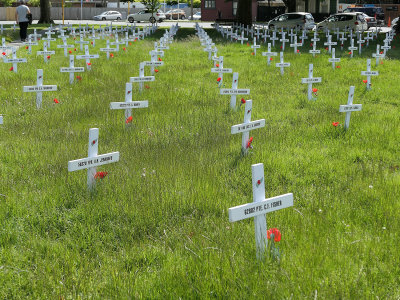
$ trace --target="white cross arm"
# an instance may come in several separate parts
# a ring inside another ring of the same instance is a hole
[[[328,61],[331,62],[340,62],[340,58],[329,58]]]
[[[254,129],[265,127],[265,119],[259,119],[261,120],[252,121],[248,123],[241,124],[232,126],[231,129],[231,134],[235,134],[245,132],[250,131]]]
[[[245,95],[250,94],[250,89],[220,89],[220,94],[223,95],[237,95],[241,94]]]
[[[233,72],[231,68],[211,68],[211,72],[214,73],[231,73]]]
[[[276,67],[290,67],[290,63],[276,63]]]
[[[50,55],[55,54],[55,51],[37,51],[37,55]]]
[[[164,62],[162,61],[156,61],[154,62],[150,61],[146,61],[144,62],[145,66],[163,66],[164,64]]]
[[[3,116],[0,115],[0,125],[4,124],[3,123]]]
[[[110,109],[119,109],[138,108],[147,108],[148,106],[148,102],[147,100],[145,101],[141,101],[123,102],[111,102],[110,105]]]
[[[314,78],[302,78],[302,83],[317,83],[322,82],[322,78],[320,77],[316,77]]]
[[[361,75],[370,76],[375,76],[379,75],[379,72],[377,71],[361,71]]]
[[[320,50],[309,50],[309,53],[314,54],[319,54],[320,52]]]
[[[7,63],[24,63],[22,62],[26,63],[27,61],[27,59],[23,58],[17,58],[13,59],[4,59],[4,62]]]
[[[116,48],[100,48],[100,51],[105,52],[111,52],[116,51]]]
[[[44,85],[40,86],[24,86],[23,88],[23,92],[36,92],[53,91],[57,91],[57,85]]]
[[[254,217],[271,212],[293,206],[293,194],[291,193],[282,195],[266,199],[262,201],[242,205],[231,208],[229,208],[229,221],[234,222],[249,218]]]
[[[116,162],[120,161],[119,160],[119,152],[111,152],[113,153],[104,154],[86,158],[70,161],[68,163],[68,171],[70,172],[79,170],[86,169]]]
[[[277,56],[277,52],[262,52],[262,56]]]
[[[353,104],[351,105],[340,105],[339,110],[339,112],[344,112],[357,111],[361,111],[362,109],[362,104]]]
[[[84,70],[84,67],[62,67],[61,69],[60,67],[60,72],[84,72],[85,68]]]
[[[144,82],[155,81],[155,76],[146,76],[142,77],[130,77],[130,82]]]
[[[77,55],[76,58],[79,59],[92,59],[99,58],[99,55],[97,54],[93,55]]]

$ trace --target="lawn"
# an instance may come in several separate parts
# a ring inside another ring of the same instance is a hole
[[[10,64],[0,63],[0,113],[5,117],[0,132],[0,298],[41,298],[45,299],[94,298],[255,298],[280,299],[285,298],[360,299],[400,297],[399,219],[400,161],[399,38],[395,38],[387,59],[377,66],[372,59],[372,70],[378,70],[380,75],[372,78],[372,90],[367,91],[360,72],[366,70],[366,61],[376,49],[376,40],[361,54],[350,58],[347,51],[336,50],[340,68],[333,70],[324,46],[315,58],[308,54],[309,42],[296,55],[291,48],[285,51],[285,61],[292,63],[282,76],[274,64],[267,66],[266,59],[259,54],[267,49],[264,43],[254,57],[249,46],[228,42],[213,30],[208,31],[224,61],[224,66],[239,73],[239,88],[249,88],[253,103],[252,120],[266,119],[266,127],[251,132],[253,147],[247,156],[241,156],[241,135],[230,135],[230,126],[243,123],[244,105],[229,110],[230,97],[220,95],[217,80],[218,75],[210,72],[212,65],[193,29],[179,29],[175,40],[162,58],[165,63],[140,95],[134,83],[133,100],[149,100],[149,108],[133,110],[133,124],[126,129],[123,110],[109,110],[109,102],[124,101],[125,83],[139,74],[139,63],[150,59],[149,52],[165,31],[160,29],[152,36],[121,49],[110,61],[99,49],[105,47],[105,40],[98,40],[90,52],[100,54],[100,59],[92,59],[92,70],[77,74],[83,78],[70,85],[68,73],[60,73],[59,68],[68,66],[68,58],[52,43],[51,49],[56,51],[47,64],[36,53],[42,46],[34,46],[30,57],[25,48],[19,48],[18,57],[28,57],[28,64],[18,64],[18,74],[9,71]],[[276,227],[282,232],[280,264],[268,257],[261,261],[256,260],[253,219],[230,223],[227,215],[230,207],[252,202],[251,164],[264,163],[266,198],[290,192],[294,194],[294,206],[267,215],[267,228]],[[68,161],[86,157],[89,128],[99,128],[99,154],[120,151],[120,162],[97,168],[108,173],[91,192],[86,188],[86,171],[68,172]],[[44,69],[44,84],[58,85],[58,92],[44,92],[42,109],[36,109],[34,93],[22,93],[23,86],[36,85],[36,69]],[[362,104],[362,111],[352,113],[349,131],[343,128],[345,115],[339,112],[339,106],[346,104],[350,85],[355,87],[354,104]],[[314,77],[322,77],[316,102],[307,100],[307,85],[301,83],[301,78],[307,77],[309,63],[314,63]],[[233,75],[224,73],[225,87],[230,88]],[[75,60],[75,66],[85,66],[85,60]],[[75,54],[83,54],[77,45]]]

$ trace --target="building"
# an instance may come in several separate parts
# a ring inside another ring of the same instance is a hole
[[[238,0],[227,1],[225,0],[202,0],[201,5],[201,15],[202,21],[214,21],[218,19],[225,20],[236,20],[236,15],[238,3]],[[257,0],[252,0],[252,11],[253,21],[256,21],[257,13],[257,9],[258,5]]]

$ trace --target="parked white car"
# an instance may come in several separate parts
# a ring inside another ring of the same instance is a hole
[[[164,13],[160,10],[157,10],[159,11],[153,13],[149,10],[143,10],[137,13],[127,15],[127,21],[131,23],[135,22],[151,22],[149,23],[162,22],[166,18]]]
[[[122,18],[122,14],[117,11],[106,11],[108,12],[104,12],[101,14],[93,17],[93,19],[97,21],[102,20],[121,20]]]
[[[329,17],[323,21],[317,24],[317,30],[326,30],[324,29],[335,30],[337,27],[341,30],[347,29],[347,30],[351,29],[354,31],[366,31],[368,28],[367,22],[362,13],[358,12],[354,12],[352,13],[341,13],[335,14]]]
[[[396,17],[396,19],[395,17],[391,23],[391,24],[392,29],[394,25],[395,26],[399,21],[399,17]]]
[[[201,12],[196,12],[198,13],[193,14],[193,20],[201,20]],[[191,15],[190,17],[189,15],[188,20],[192,20]]]
[[[278,16],[271,20],[268,24],[268,28],[271,30],[281,28],[286,28],[290,29],[294,28],[311,30],[314,29],[315,25],[314,19],[312,15],[310,13],[302,12],[298,12],[294,13],[286,13]]]

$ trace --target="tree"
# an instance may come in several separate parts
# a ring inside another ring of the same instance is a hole
[[[252,0],[239,0],[238,2],[237,13],[237,17],[236,15],[237,21],[238,23],[247,26],[247,25],[251,26],[252,24]]]
[[[50,7],[50,1],[48,0],[40,0],[40,18],[38,22],[39,23],[46,23],[44,24],[54,23],[52,19],[51,20]]]
[[[160,3],[159,0],[141,0],[141,3],[146,6],[147,9],[152,12],[152,14],[157,11],[160,7]]]
[[[296,0],[282,0],[287,8],[288,10],[288,12],[296,12]]]

